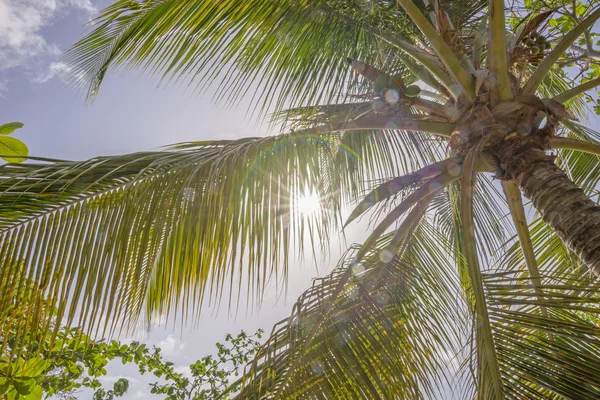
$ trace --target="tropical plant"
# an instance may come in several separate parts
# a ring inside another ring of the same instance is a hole
[[[149,348],[146,344],[137,342],[125,343],[114,340],[107,342],[94,340],[79,328],[67,328],[57,323],[56,310],[52,303],[43,298],[43,294],[34,281],[26,281],[18,288],[9,307],[8,320],[4,322],[0,337],[6,345],[0,355],[0,399],[13,400],[39,400],[43,398],[56,398],[66,400],[76,400],[83,389],[92,390],[94,400],[111,400],[123,396],[129,390],[129,381],[125,378],[118,378],[109,389],[102,387],[101,378],[107,375],[107,366],[111,360],[119,360],[122,364],[135,363],[142,375],[150,373],[162,381],[152,383],[148,389],[150,393],[162,395],[167,399],[186,399],[205,400],[218,398],[226,399],[239,390],[242,382],[230,382],[240,374],[240,369],[257,353],[263,333],[262,329],[250,335],[242,331],[235,336],[228,334],[223,343],[216,343],[216,354],[203,357],[189,366],[189,376],[177,370],[173,363],[163,358],[160,347]],[[24,308],[37,301],[41,311],[37,321],[24,321],[15,317],[28,311]],[[45,324],[45,319],[52,319],[48,330],[33,328]]]
[[[141,373],[150,372],[155,376],[164,380],[150,384],[150,393],[164,395],[163,399],[172,400],[210,400],[218,398],[225,400],[240,390],[242,383],[239,379],[235,382],[230,381],[240,375],[240,371],[246,363],[250,361],[259,349],[263,331],[259,330],[251,336],[242,331],[235,337],[230,334],[226,335],[224,343],[216,343],[217,352],[214,356],[210,355],[204,357],[189,365],[189,375],[177,371],[172,362],[164,360],[160,352],[160,348],[155,347],[151,353],[143,344],[134,343],[135,346],[144,348],[143,356],[135,360]]]
[[[557,9],[541,8],[529,1],[507,19],[503,0],[484,2],[436,1],[419,6],[412,1],[265,0],[120,0],[100,14],[91,32],[68,52],[65,60],[93,98],[110,68],[145,68],[172,82],[188,81],[200,92],[219,80],[217,99],[234,104],[252,90],[259,116],[270,110],[289,132],[278,136],[178,144],[166,150],[72,162],[61,161],[4,166],[0,180],[0,221],[3,297],[14,285],[16,260],[24,260],[28,276],[39,281],[49,297],[63,300],[59,315],[102,332],[133,328],[143,314],[149,318],[179,308],[182,319],[200,311],[203,299],[229,297],[230,306],[246,280],[249,294],[259,297],[270,276],[285,279],[293,249],[327,247],[330,233],[341,225],[344,204],[363,197],[345,224],[368,212],[376,224],[365,244],[351,249],[331,274],[319,280],[297,301],[291,317],[279,323],[248,369],[239,398],[420,398],[431,396],[490,399],[509,398],[595,398],[600,389],[600,340],[597,281],[588,272],[600,273],[600,208],[596,203],[600,149],[600,135],[576,120],[585,116],[582,94],[600,85],[600,76],[570,76],[569,65],[577,62],[577,40],[587,44],[584,68],[597,70],[591,40],[600,9],[576,2],[555,2]],[[302,193],[317,193],[322,203],[318,213],[302,215],[295,206]],[[571,27],[563,31],[561,16],[566,15]],[[522,194],[532,201],[525,207]]]
[[[240,374],[240,370],[256,353],[259,348],[263,331],[259,329],[256,333],[249,335],[242,330],[236,337],[230,334],[226,335],[224,343],[216,343],[216,355],[207,355],[189,365],[187,373],[178,370],[173,363],[163,358],[160,347],[154,346],[151,350],[144,344],[137,342],[125,344],[113,340],[110,344],[103,344],[103,352],[110,358],[119,357],[123,364],[134,362],[138,367],[140,374],[150,373],[162,381],[150,383],[148,392],[157,395],[166,400],[210,400],[218,398],[225,400],[240,389],[241,381],[231,382],[231,380]],[[124,378],[120,378],[114,385],[113,389],[107,390],[100,388],[94,391],[93,400],[110,400],[127,392],[130,382]]]

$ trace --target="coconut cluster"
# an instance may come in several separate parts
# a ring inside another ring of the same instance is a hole
[[[518,70],[522,70],[527,64],[538,65],[544,57],[546,52],[550,50],[552,46],[548,41],[546,37],[534,31],[521,38],[518,44],[511,53],[510,63],[515,66]],[[507,45],[514,39],[511,37],[507,37]]]
[[[532,55],[537,55],[541,53],[543,54],[545,50],[551,49],[551,44],[547,42],[547,40],[545,36],[538,34],[534,32],[522,42],[526,48],[527,48]]]

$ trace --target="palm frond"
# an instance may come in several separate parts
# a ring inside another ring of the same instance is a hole
[[[433,26],[411,0],[398,0],[399,3],[423,33],[435,51],[445,67],[449,72],[456,83],[461,86],[467,98],[473,99],[475,95],[474,83],[469,71],[465,68],[456,55],[440,35],[438,34]]]
[[[379,239],[388,229],[396,221],[411,208],[417,204],[423,199],[436,194],[442,190],[447,186],[458,179],[458,174],[452,173],[445,171],[425,182],[411,193],[390,211],[384,217],[373,230],[357,254],[357,259],[360,260],[363,256],[369,252]],[[458,171],[460,174],[460,167]]]
[[[539,287],[540,297],[529,279],[520,272],[496,273],[490,272],[483,275],[498,358],[504,382],[504,389],[507,395],[516,398],[594,398],[600,389],[600,380],[596,372],[600,366],[600,331],[596,323],[599,311],[598,284],[591,284],[575,275],[542,275],[543,285]],[[540,306],[547,310],[547,317],[539,314]]]
[[[563,103],[587,91],[595,88],[600,86],[600,78],[596,78],[588,81],[577,86],[562,93],[554,98],[554,100]]]
[[[597,185],[600,179],[600,144],[598,141],[600,134],[591,129],[579,124],[566,120],[563,124],[567,137],[563,137],[550,139],[550,146],[554,149],[558,149],[556,163],[568,173],[572,180],[591,197],[597,189]]]
[[[476,222],[475,229],[475,238],[480,262],[490,268],[497,261],[502,261],[504,253],[510,248],[505,244],[514,233],[514,228],[506,217],[506,205],[494,185],[485,174],[479,173],[477,177],[478,183],[473,199],[473,211]],[[471,284],[466,263],[461,214],[460,183],[456,182],[449,186],[447,191],[433,201],[432,206],[434,213],[434,224],[448,243],[450,256],[459,273],[463,293],[470,303],[473,303]]]
[[[432,238],[432,228],[425,222],[409,238],[410,243],[401,256],[383,261],[380,254],[392,236],[382,238],[376,249],[367,254],[358,265],[355,261],[356,248],[347,254],[336,269],[329,276],[318,280],[297,302],[290,317],[276,325],[270,338],[259,352],[255,361],[249,365],[244,381],[245,387],[238,397],[246,399],[269,398],[289,398],[368,399],[372,398],[393,399],[419,399],[436,392],[440,385],[448,387],[452,376],[444,376],[445,365],[454,362],[458,333],[444,326],[444,320],[461,320],[461,308],[456,306],[457,280],[447,262],[443,252]],[[337,291],[339,283],[349,270],[352,277]],[[317,326],[317,331],[311,341],[307,342],[307,336]]]
[[[311,103],[330,101],[340,95],[349,72],[345,65],[345,57],[355,55],[369,62],[375,62],[379,50],[386,46],[377,39],[360,28],[363,21],[352,19],[350,24],[336,11],[326,7],[326,2],[273,2],[251,1],[209,2],[198,0],[188,1],[183,4],[175,0],[130,1],[120,0],[103,11],[93,23],[91,33],[71,48],[64,60],[74,67],[74,78],[83,85],[88,85],[88,97],[95,97],[108,69],[120,66],[130,69],[142,68],[167,80],[196,82],[196,90],[203,90],[215,80],[219,74],[224,74],[218,89],[218,99],[235,104],[254,86],[262,111],[266,111],[275,93],[280,92],[277,102],[281,107],[287,99],[298,105],[307,100]],[[315,84],[306,88],[306,81],[310,81]],[[250,14],[240,10],[253,10]]]
[[[561,69],[552,69],[543,79],[541,84],[537,89],[541,98],[554,98],[566,92],[567,92],[577,84],[576,82],[569,78],[565,71]],[[573,114],[577,118],[583,119],[587,118],[588,110],[586,103],[581,97],[574,97],[564,103]],[[569,121],[563,121],[568,123]]]
[[[490,322],[485,295],[483,289],[476,245],[473,209],[473,196],[475,184],[475,172],[474,167],[477,156],[484,139],[481,139],[475,147],[469,151],[464,162],[461,180],[461,219],[463,230],[463,236],[464,252],[474,300],[475,326],[477,362],[477,371],[478,393],[485,398],[503,398],[503,391],[494,340],[490,327]]]
[[[489,0],[489,7],[490,22],[489,27],[490,32],[488,56],[490,72],[495,80],[495,85],[492,85],[492,88],[497,88],[497,96],[502,100],[512,99],[513,95],[509,78],[509,70],[506,41],[506,28],[505,17],[504,0]]]
[[[259,0],[219,2],[163,0],[140,1],[119,0],[100,14],[93,22],[91,32],[69,50],[64,59],[73,69],[73,80],[78,84],[87,86],[88,97],[94,97],[109,70],[119,67],[129,70],[139,68],[160,76],[162,80],[177,83],[189,82],[199,91],[205,90],[219,78],[216,99],[235,105],[249,92],[254,91],[256,112],[267,112],[272,104],[277,111],[283,109],[284,105],[293,107],[306,104],[329,103],[343,96],[350,73],[345,64],[346,57],[358,58],[370,64],[390,67],[386,62],[396,62],[393,57],[380,57],[390,49],[390,43],[382,38],[381,31],[394,38],[411,40],[417,33],[394,5],[376,4],[397,17],[388,19],[374,18],[374,14],[364,12],[360,4],[347,3],[342,7],[336,7],[333,2],[324,0],[295,2],[282,0],[268,3]],[[462,6],[459,11],[465,20],[472,17],[484,2],[478,2],[471,7]]]
[[[104,320],[106,325],[97,329],[114,328],[127,315],[127,328],[133,327],[141,312],[164,314],[176,306],[183,314],[190,303],[197,312],[208,289],[213,298],[221,298],[226,288],[226,280],[237,274],[251,283],[248,296],[257,295],[271,275],[279,279],[285,278],[292,243],[297,243],[299,252],[306,238],[313,247],[326,242],[329,229],[339,222],[339,207],[323,208],[313,215],[302,215],[296,206],[299,196],[308,191],[316,191],[326,203],[337,203],[337,197],[327,195],[327,178],[335,169],[339,134],[315,136],[296,135],[182,144],[171,150],[112,157],[100,157],[84,162],[61,162],[46,164],[9,164],[2,167],[0,183],[0,238],[3,282],[16,282],[16,276],[22,273],[39,284],[50,299],[69,300],[69,305],[61,311],[70,323],[76,320],[81,327]],[[356,160],[355,171],[361,171],[363,160]],[[4,287],[3,296],[11,293],[10,287]]]
[[[538,289],[541,285],[540,273],[531,239],[521,193],[519,189],[514,182],[502,182],[503,188],[510,212],[517,234],[522,251],[524,260],[527,267],[532,284],[540,297],[542,292]],[[540,305],[540,312],[543,317],[548,317],[548,312],[544,305]]]
[[[585,277],[585,267],[574,253],[572,253],[554,233],[550,227],[540,218],[535,218],[528,226],[531,238],[531,242],[536,258],[536,262],[541,273],[540,275],[573,276],[579,276],[578,281]],[[526,262],[519,242],[516,237],[511,240],[507,249],[503,256],[493,267],[495,272],[500,272],[521,271],[525,269]],[[592,282],[593,278],[588,276],[588,281]]]
[[[429,179],[449,170],[455,171],[455,176],[459,173],[461,168],[456,159],[448,159],[433,164],[407,175],[393,178],[376,187],[357,205],[345,222],[344,226],[346,226],[376,204],[398,194],[401,191],[412,185],[419,184],[423,184],[425,180]]]

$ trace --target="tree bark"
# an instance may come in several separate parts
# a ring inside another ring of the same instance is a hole
[[[595,275],[600,276],[600,207],[589,198],[554,162],[554,157],[546,154],[542,139],[534,137],[523,137],[517,136],[505,139],[495,145],[493,151],[499,159],[499,165],[503,170],[505,179],[513,179],[526,197],[530,199],[533,205],[540,213],[542,217],[556,232],[569,249],[576,253]]]

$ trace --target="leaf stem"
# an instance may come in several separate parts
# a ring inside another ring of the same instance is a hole
[[[475,88],[472,76],[469,72],[463,65],[457,56],[444,40],[437,32],[434,26],[432,25],[411,0],[397,0],[399,4],[406,12],[428,40],[431,45],[442,62],[447,69],[454,80],[462,89],[467,98],[472,101],[475,97]]]
[[[553,149],[563,149],[574,150],[588,153],[600,156],[600,145],[575,139],[567,138],[551,138],[550,141],[550,147]]]

